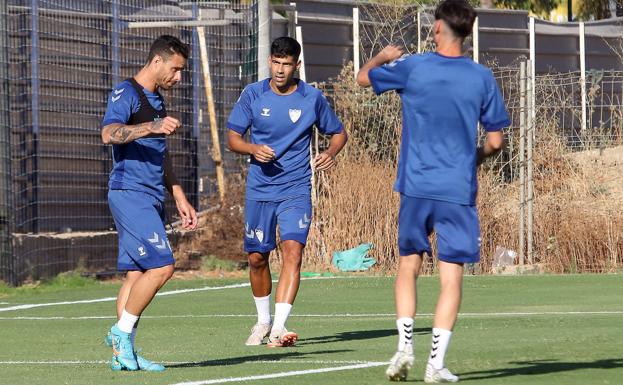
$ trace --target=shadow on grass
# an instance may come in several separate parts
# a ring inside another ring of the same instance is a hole
[[[224,366],[235,365],[252,362],[273,361],[277,361],[286,359],[291,360],[302,359],[314,355],[323,355],[352,352],[353,350],[348,349],[336,350],[326,350],[310,352],[301,352],[294,350],[296,348],[289,348],[281,350],[284,353],[260,354],[256,354],[245,356],[222,359],[208,360],[197,362],[178,363],[178,364],[167,365],[167,368],[179,368],[202,367]]]
[[[365,340],[393,336],[398,336],[396,329],[380,329],[378,330],[371,330],[353,331],[343,332],[332,335],[315,337],[299,340],[298,345],[302,346],[307,345],[349,341]],[[430,328],[421,328],[412,330],[414,335],[421,335],[430,334],[431,330]]]
[[[556,373],[590,369],[614,369],[623,367],[623,358],[616,358],[614,359],[607,359],[590,362],[562,362],[554,360],[541,360],[510,362],[509,364],[514,365],[518,365],[518,367],[485,370],[462,373],[459,375],[462,383],[464,381],[500,378],[514,376],[523,376],[549,374]]]

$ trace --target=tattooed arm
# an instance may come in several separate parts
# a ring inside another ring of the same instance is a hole
[[[158,121],[142,123],[137,125],[128,125],[117,123],[110,124],[103,127],[101,132],[103,144],[124,144],[146,136],[152,134],[160,134],[171,135],[182,125],[177,119],[170,117],[166,117]]]

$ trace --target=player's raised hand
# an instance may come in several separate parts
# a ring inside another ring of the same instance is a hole
[[[377,55],[381,58],[382,58],[384,63],[388,63],[393,61],[403,56],[404,52],[402,48],[395,45],[388,45]]]
[[[253,145],[251,154],[256,160],[262,163],[267,163],[271,161],[275,158],[275,153],[273,149],[266,145],[255,144]]]
[[[324,152],[315,156],[313,163],[314,169],[318,171],[323,171],[328,169],[334,166],[336,162],[335,161],[335,157],[330,154],[326,152]]]
[[[181,123],[179,120],[169,116],[165,117],[165,118],[155,121],[151,123],[150,128],[151,133],[156,134],[162,134],[169,135],[174,134],[177,129],[181,127]]]

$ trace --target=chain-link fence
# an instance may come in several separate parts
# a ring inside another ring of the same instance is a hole
[[[217,127],[223,141],[227,116],[244,86],[256,79],[257,12],[253,1],[212,2],[208,1],[189,2],[158,0],[7,0],[0,3],[0,152],[2,247],[0,278],[15,283],[27,276],[37,278],[80,266],[88,268],[114,269],[116,257],[115,235],[103,233],[77,233],[113,230],[106,198],[108,174],[111,168],[110,148],[101,144],[100,125],[106,106],[107,96],[115,84],[135,74],[145,62],[150,43],[161,34],[175,35],[190,46],[191,54],[179,86],[164,94],[169,114],[180,119],[184,127],[167,141],[176,173],[191,202],[200,210],[206,208],[206,199],[215,189],[215,166],[211,156],[212,142],[197,27],[204,27]],[[237,159],[230,153],[225,153],[225,171],[238,170]]]

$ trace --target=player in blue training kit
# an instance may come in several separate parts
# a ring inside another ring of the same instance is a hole
[[[421,268],[423,253],[432,254],[428,238],[432,231],[436,230],[441,288],[433,322],[432,345],[424,378],[426,383],[455,382],[459,379],[444,366],[444,358],[460,306],[463,264],[479,262],[480,232],[476,205],[477,183],[477,167],[483,159],[498,152],[504,143],[502,129],[510,125],[503,99],[491,71],[462,55],[462,42],[471,32],[476,13],[465,0],[445,0],[437,6],[433,28],[436,52],[419,55],[404,56],[398,47],[388,46],[362,67],[356,79],[361,86],[371,86],[377,95],[394,89],[401,96],[403,116],[402,138],[395,190],[400,193],[399,228],[398,243],[400,256],[395,292],[399,338],[398,350],[385,373],[390,380],[405,380],[413,362],[413,320],[416,308],[416,280]],[[477,147],[478,125],[479,121],[487,134],[485,145]]]
[[[158,90],[171,88],[181,80],[181,73],[188,57],[188,48],[175,37],[164,35],[154,41],[150,49],[147,64],[133,77],[122,82],[114,88],[110,95],[107,109],[102,125],[102,139],[105,144],[112,144],[113,168],[110,174],[108,200],[119,238],[118,270],[128,272],[117,297],[117,313],[118,321],[110,330],[105,342],[114,349],[111,364],[113,370],[131,370],[164,371],[164,366],[149,361],[136,353],[134,341],[140,316],[157,292],[173,274],[175,261],[165,230],[164,193],[165,187],[175,199],[184,229],[194,229],[197,225],[196,214],[175,177],[166,144],[166,137],[175,133],[181,124],[178,120],[167,115],[163,100]]]
[[[326,151],[316,156],[313,161],[315,170],[322,171],[333,166],[335,157],[345,144],[347,139],[346,132],[322,93],[301,80],[294,78],[294,73],[299,67],[300,45],[293,38],[281,37],[272,42],[269,60],[271,78],[248,85],[243,91],[228,120],[228,147],[233,151],[251,156],[246,188],[244,246],[250,265],[250,280],[258,314],[258,320],[246,342],[247,345],[260,345],[267,336],[269,347],[291,346],[295,343],[298,336],[286,330],[285,324],[299,288],[302,254],[312,220],[310,146],[312,127],[316,126],[321,133],[331,135],[329,146]],[[276,232],[277,224],[279,228],[283,261],[275,298],[275,315],[272,323],[270,311],[271,277],[268,263],[269,253],[277,247]],[[250,143],[242,138],[250,129]]]

